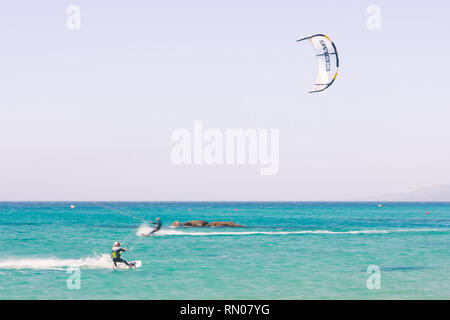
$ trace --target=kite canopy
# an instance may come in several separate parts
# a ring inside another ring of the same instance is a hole
[[[316,57],[318,61],[318,72],[316,81],[310,93],[319,92],[323,91],[329,87],[333,83],[336,78],[339,65],[339,61],[338,54],[336,48],[334,44],[329,37],[323,34],[318,34],[297,40],[297,42],[305,40],[309,40],[313,47],[315,52]]]

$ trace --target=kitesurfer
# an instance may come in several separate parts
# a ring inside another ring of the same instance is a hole
[[[154,229],[147,235],[151,235],[156,232],[160,230],[162,224],[160,218],[158,218],[160,217],[156,218],[156,222],[149,221],[149,223],[155,225]]]
[[[134,264],[133,263],[129,263],[121,257],[121,252],[129,251],[126,249],[122,248],[119,242],[120,241],[116,241],[113,246],[112,249],[112,257],[114,264],[115,267],[117,267],[117,262],[121,262],[126,264],[128,267],[132,268]]]

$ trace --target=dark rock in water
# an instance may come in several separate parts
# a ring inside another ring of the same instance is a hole
[[[172,223],[171,226],[176,227],[181,227],[181,225],[180,221],[176,221]]]
[[[183,223],[183,227],[202,227],[207,225],[208,223],[207,221],[195,220],[196,221],[191,221],[185,222]]]
[[[192,220],[194,221],[190,221],[182,223],[182,224],[178,221],[173,222],[170,226],[179,227],[230,227],[242,227],[242,226],[231,221],[216,221],[209,223],[207,221],[199,220]]]
[[[242,226],[233,222],[229,221],[214,221],[216,222],[212,222],[206,225],[208,227],[242,227]]]

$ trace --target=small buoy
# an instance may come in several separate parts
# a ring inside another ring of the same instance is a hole
[[[378,204],[378,207],[382,207],[382,204]]]
[[[429,215],[430,213],[428,210],[426,214]]]
[[[238,211],[238,209],[233,209],[233,211]]]
[[[70,208],[73,209],[76,207],[74,205],[70,205]]]
[[[191,208],[188,208],[188,211],[191,211]]]

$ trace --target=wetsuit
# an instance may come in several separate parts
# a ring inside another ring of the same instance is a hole
[[[159,230],[160,230],[162,223],[161,225],[161,220],[157,220],[157,222],[150,222],[154,225],[157,225],[153,228],[155,229],[151,231],[150,234],[150,235]]]
[[[115,267],[117,267],[117,262],[121,262],[126,264],[127,266],[131,267],[131,265],[125,260],[121,258],[121,252],[125,251],[127,251],[120,247],[113,247],[112,252],[112,257]]]

